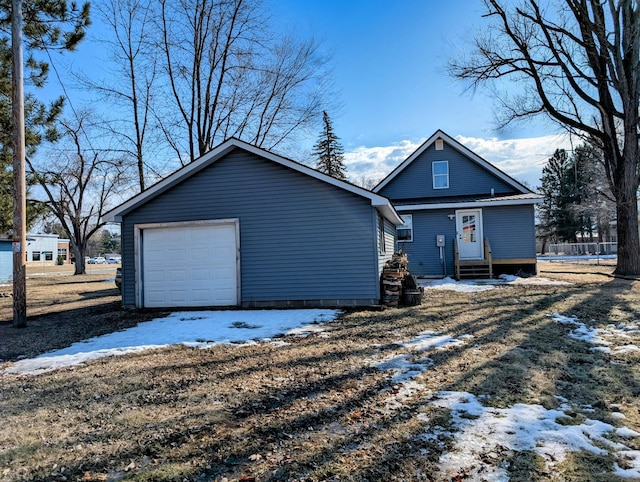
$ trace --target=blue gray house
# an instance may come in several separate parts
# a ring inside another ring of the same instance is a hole
[[[12,238],[0,238],[0,283],[5,283],[11,281],[13,277],[13,263]]]
[[[333,178],[308,167],[235,139],[231,139],[106,214],[103,219],[122,223],[122,291],[124,307],[244,306],[249,307],[293,306],[349,306],[378,304],[380,300],[380,273],[385,262],[394,253],[397,226],[403,222],[390,201],[383,196]]]
[[[446,276],[467,277],[494,276],[501,273],[536,272],[535,230],[534,207],[542,198],[443,132],[439,130],[372,190],[390,199],[405,222],[398,230],[398,244],[408,255],[410,269],[413,274],[430,277]]]

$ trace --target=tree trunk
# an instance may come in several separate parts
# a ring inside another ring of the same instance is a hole
[[[640,274],[640,237],[638,229],[637,183],[635,169],[629,167],[635,167],[635,163],[631,163],[627,162],[624,174],[624,181],[618,185],[620,186],[617,192],[616,202],[618,247],[617,255],[618,259],[615,274],[626,275],[636,275]]]
[[[84,250],[79,248],[75,243],[72,243],[71,248],[74,254],[75,258],[75,264],[74,269],[75,267],[74,275],[80,275],[85,274],[86,270],[85,265]]]

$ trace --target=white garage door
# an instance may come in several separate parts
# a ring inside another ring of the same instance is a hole
[[[237,304],[237,261],[236,228],[235,224],[206,225],[152,228],[143,229],[142,236],[143,307],[151,307],[229,306]]]

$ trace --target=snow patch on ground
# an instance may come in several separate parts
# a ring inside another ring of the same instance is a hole
[[[549,315],[558,323],[577,327],[571,331],[568,336],[573,339],[583,341],[594,346],[590,350],[611,354],[622,354],[639,350],[638,346],[633,343],[625,343],[632,338],[632,335],[640,335],[640,326],[637,324],[628,324],[622,323],[616,324],[610,324],[603,328],[589,327],[574,317],[565,316],[558,313]]]
[[[440,469],[449,476],[471,470],[471,477],[481,477],[485,480],[508,480],[508,473],[504,467],[488,467],[483,461],[482,455],[506,449],[516,451],[531,450],[545,459],[548,469],[565,459],[568,452],[584,451],[604,455],[612,453],[618,461],[624,460],[625,470],[616,461],[614,474],[624,477],[640,477],[640,452],[632,450],[622,443],[612,441],[609,437],[620,438],[639,437],[640,433],[624,428],[619,429],[609,424],[596,420],[587,419],[578,424],[558,423],[558,419],[568,420],[571,407],[565,404],[558,409],[549,410],[539,405],[519,404],[503,409],[483,406],[474,395],[464,392],[443,391],[438,393],[432,403],[437,406],[449,409],[455,430],[453,449],[440,457]]]
[[[325,329],[324,323],[334,320],[341,312],[337,310],[323,309],[300,309],[298,310],[246,310],[177,312],[165,317],[141,323],[129,329],[92,338],[76,343],[66,348],[46,353],[36,358],[17,361],[4,370],[4,374],[19,375],[38,374],[64,367],[78,365],[101,357],[122,355],[179,344],[188,346],[205,348],[222,343],[248,343],[254,340],[267,340],[279,334],[291,334],[299,336],[306,336],[311,333],[317,333]]]
[[[566,458],[567,453],[582,450],[597,454],[612,454],[615,458],[613,474],[627,478],[640,478],[640,451],[634,451],[619,441],[628,438],[639,437],[640,433],[625,427],[618,428],[599,420],[585,419],[580,423],[571,414],[575,414],[575,410],[564,397],[556,397],[560,404],[559,408],[550,410],[536,404],[519,404],[506,408],[495,408],[483,405],[480,400],[488,401],[490,397],[463,392],[440,391],[431,399],[430,404],[450,410],[454,432],[438,426],[432,426],[416,438],[427,441],[453,439],[453,448],[443,453],[439,461],[440,469],[447,478],[453,478],[462,473],[471,480],[498,481],[509,481],[508,468],[500,464],[505,452],[530,450],[540,454],[549,469]],[[386,401],[386,410],[390,413],[402,409],[414,395],[426,392],[426,386],[416,379],[433,365],[433,360],[423,355],[426,351],[451,348],[462,345],[471,335],[463,335],[456,338],[426,330],[412,340],[395,342],[411,352],[385,358],[381,360],[371,360],[373,366],[381,370],[391,372],[391,380],[394,384]],[[416,418],[428,424],[429,420],[427,413],[419,413]],[[579,407],[581,412],[593,412],[593,407]],[[614,411],[612,417],[621,420],[624,416]],[[438,442],[443,451],[447,444]]]
[[[480,292],[494,289],[495,286],[491,285],[481,285],[474,281],[456,281],[449,277],[436,280],[429,280],[419,279],[418,284],[426,289],[443,290],[462,292]]]
[[[464,344],[464,340],[472,338],[472,335],[463,335],[457,338],[431,331],[425,331],[418,334],[416,338],[406,341],[400,341],[394,342],[399,346],[409,349],[411,353],[394,355],[379,359],[370,359],[369,363],[380,370],[391,372],[391,381],[394,386],[386,400],[386,409],[388,413],[401,409],[406,401],[419,392],[423,392],[426,388],[423,384],[414,380],[433,365],[433,360],[423,353],[433,350],[447,350]]]
[[[572,285],[568,282],[548,279],[535,276],[526,278],[510,275],[503,274],[497,279],[467,280],[463,281],[457,281],[449,277],[441,279],[418,279],[418,284],[426,289],[447,290],[461,292],[480,292],[490,290],[500,286],[505,286],[514,284],[521,285],[551,286],[562,285]]]

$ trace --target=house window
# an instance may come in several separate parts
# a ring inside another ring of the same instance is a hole
[[[67,249],[61,248],[59,249],[58,250],[58,255],[60,258],[61,256],[63,260],[67,260]]]
[[[41,253],[43,254],[46,261],[52,261],[53,259],[53,252],[49,251],[48,251]]]
[[[39,251],[33,251],[32,254],[32,261],[40,261],[41,258],[40,253]]]
[[[433,181],[433,189],[442,189],[449,188],[449,178],[448,161],[436,161],[432,163]]]
[[[378,215],[378,242],[379,254],[386,254],[386,241],[384,225],[384,220],[382,216]]]
[[[401,215],[402,221],[403,219],[403,224],[397,228],[397,236],[398,242],[409,242],[413,241],[412,215]]]

